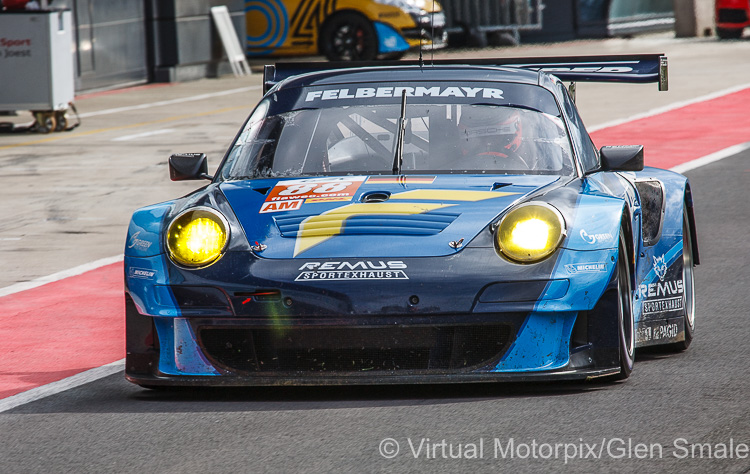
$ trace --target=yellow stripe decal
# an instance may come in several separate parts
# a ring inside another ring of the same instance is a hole
[[[371,184],[430,184],[434,182],[437,176],[419,177],[406,176],[386,177],[373,177],[369,177],[367,182]]]

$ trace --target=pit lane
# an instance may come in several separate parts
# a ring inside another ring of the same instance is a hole
[[[82,472],[121,471],[235,471],[522,470],[630,471],[634,469],[747,472],[749,459],[677,459],[673,443],[678,439],[715,446],[722,443],[750,443],[750,417],[744,395],[750,385],[744,347],[749,331],[744,321],[748,305],[747,236],[750,153],[743,152],[687,172],[694,190],[702,264],[696,271],[698,329],[694,343],[685,354],[639,353],[633,377],[624,384],[489,385],[262,389],[149,392],[129,384],[118,374],[0,413],[2,470],[9,472],[53,470]],[[195,184],[168,183],[165,160],[172,151],[208,151],[214,165],[248,110],[228,96],[106,115],[75,134],[51,142],[42,137],[0,138],[0,162],[5,176],[16,174],[1,190],[9,217],[0,229],[0,250],[5,267],[2,286],[38,277],[121,252],[129,212],[136,207],[190,191]],[[658,39],[656,44],[586,43],[585,48],[663,50],[672,60],[672,93],[660,94],[640,86],[579,85],[579,104],[589,126],[629,117],[653,106],[665,106],[742,84],[733,55],[747,54],[747,44],[733,42],[723,56],[716,53],[719,44]],[[546,443],[601,444],[612,439],[664,446],[662,458],[578,457],[565,464],[559,459],[496,459],[491,446],[497,438],[505,445],[512,437],[517,444]],[[89,98],[92,111],[128,106],[117,101],[159,102],[166,94],[185,97],[205,93],[198,83],[155,89],[154,96],[126,98],[127,93]],[[427,444],[478,445],[484,439],[485,451],[482,459],[442,459],[440,446],[434,460],[421,451],[415,460],[410,448],[428,438]],[[668,148],[669,137],[658,124],[650,124],[652,135],[638,137]],[[388,460],[378,452],[383,441],[391,438],[400,445],[399,454]],[[92,351],[85,341],[72,341],[66,349],[78,354]],[[122,140],[113,140],[159,129],[152,121],[174,131]],[[727,134],[730,142],[744,143],[742,122],[733,121],[740,128]],[[706,130],[686,130],[679,143],[704,136]],[[235,79],[222,79],[210,87],[241,88]],[[553,54],[586,53],[578,43]],[[680,73],[692,69],[712,80],[702,81]],[[27,366],[16,369],[28,378],[36,369]],[[723,118],[726,110],[705,111]],[[244,98],[251,105],[258,95]],[[539,54],[529,47],[524,54]]]

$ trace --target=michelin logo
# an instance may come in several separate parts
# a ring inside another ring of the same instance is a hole
[[[589,273],[606,272],[607,268],[606,263],[588,263],[584,264],[570,264],[564,265],[567,271],[572,274],[581,273]]]
[[[475,87],[421,87],[382,87],[372,88],[368,87],[353,89],[346,88],[342,89],[333,89],[308,92],[305,101],[310,102],[317,100],[332,100],[374,98],[400,98],[404,91],[407,97],[448,97],[469,98],[504,99],[503,90],[495,88]]]
[[[130,267],[128,273],[129,277],[134,278],[138,278],[143,279],[152,280],[156,274],[156,271],[152,270],[133,267]]]

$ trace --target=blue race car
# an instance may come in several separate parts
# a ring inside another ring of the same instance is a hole
[[[180,154],[169,157],[171,179],[208,179],[211,183],[184,197],[137,210],[130,223],[125,253],[127,341],[126,378],[141,386],[192,385],[372,384],[627,378],[633,368],[635,347],[658,345],[684,351],[694,337],[694,268],[699,262],[690,185],[680,173],[645,167],[643,146],[594,147],[577,111],[571,92],[562,81],[656,82],[666,90],[666,58],[661,55],[361,64],[283,64],[265,67],[266,92],[232,143],[214,177],[208,175],[205,154]]]

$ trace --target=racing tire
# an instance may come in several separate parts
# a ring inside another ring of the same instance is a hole
[[[327,20],[321,31],[320,44],[320,51],[329,61],[356,61],[360,60],[367,61],[376,59],[378,51],[378,43],[376,31],[372,23],[364,17],[355,13],[345,12],[336,15]]]
[[[668,345],[666,349],[676,352],[686,351],[692,342],[695,325],[695,317],[694,264],[692,235],[690,231],[687,208],[685,207],[683,211],[683,270],[682,274],[683,288],[684,326],[685,340]]]
[[[738,39],[742,36],[743,28],[721,28],[717,27],[716,30],[717,36],[721,39]]]
[[[630,268],[624,229],[621,229],[619,241],[619,245],[617,265],[618,279],[618,308],[617,312],[618,326],[618,333],[620,360],[620,373],[612,377],[615,380],[623,380],[628,378],[633,370],[635,350],[635,335],[633,309],[632,305],[633,297]]]

